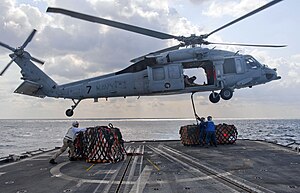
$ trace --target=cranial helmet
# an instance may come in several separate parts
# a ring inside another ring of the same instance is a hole
[[[74,121],[72,124],[73,127],[78,127],[79,125],[78,121]]]

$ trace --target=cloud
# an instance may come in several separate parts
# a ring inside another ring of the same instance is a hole
[[[296,55],[291,56],[291,61],[285,63],[285,67],[289,67],[289,69],[287,74],[290,81],[289,82],[294,85],[297,85],[298,89],[300,85],[300,54],[298,54]]]
[[[199,4],[212,1],[213,0],[188,0],[192,3],[195,4]]]
[[[233,16],[235,17],[240,16],[249,12],[263,5],[268,1],[265,0],[232,0],[228,1],[212,1],[212,2],[208,8],[208,9],[203,11],[203,14],[207,16],[214,17]]]

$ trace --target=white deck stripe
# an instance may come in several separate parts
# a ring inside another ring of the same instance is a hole
[[[136,167],[139,156],[134,156],[133,162],[132,162],[130,170],[127,178],[126,181],[130,181],[134,178],[133,177]],[[141,146],[138,146],[138,147],[134,153],[140,153],[141,151]],[[129,186],[130,185],[126,184],[124,190],[124,192],[128,192]]]
[[[123,164],[120,164],[117,169],[118,172],[115,172],[110,179],[110,182],[107,184],[102,192],[104,193],[108,193],[111,188],[111,187],[115,180],[117,175],[120,171],[120,170],[124,163],[124,162],[123,160]],[[97,193],[96,192],[101,185],[101,182],[97,187],[93,193]],[[130,152],[132,148],[130,145],[128,148],[128,152],[130,149]],[[104,179],[105,179],[107,175],[106,175]]]
[[[138,175],[139,173],[139,177],[140,176],[142,172],[143,160],[144,156],[141,156],[140,166],[139,171]],[[137,183],[137,190],[139,190],[140,186],[140,179],[142,178],[138,178]],[[141,154],[144,155],[144,151],[145,147],[143,144]],[[138,193],[138,191],[136,192]]]
[[[130,192],[130,193],[143,192],[144,189],[148,181],[152,171],[152,167],[147,165],[146,165],[143,170],[137,181],[138,182],[140,183],[135,183]]]

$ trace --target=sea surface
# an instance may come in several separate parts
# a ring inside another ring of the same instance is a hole
[[[62,140],[68,128],[70,127],[73,120],[20,120],[9,119],[9,120],[0,119],[0,157],[9,156],[7,155],[14,154],[19,155],[28,151],[33,151],[41,148],[46,149],[52,149],[55,147],[60,147],[62,144]],[[110,123],[121,130],[124,141],[139,140],[180,140],[179,130],[182,125],[196,124],[195,119],[112,119],[108,120],[102,119],[85,119],[83,120],[78,120],[80,124],[80,127],[88,127],[108,125]],[[236,119],[232,120],[226,119],[214,119],[215,124],[223,123],[236,125],[239,134],[238,139],[244,139],[265,140],[275,142],[279,144],[286,145],[295,142],[300,143],[300,119],[282,119],[278,120],[262,119],[240,120]]]

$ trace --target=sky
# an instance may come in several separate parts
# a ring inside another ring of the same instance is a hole
[[[105,74],[120,70],[131,64],[129,60],[143,55],[179,43],[173,40],[161,40],[130,32],[80,20],[59,14],[46,13],[47,6],[59,7],[155,30],[175,35],[205,34],[271,1],[268,0],[229,0],[225,1],[213,0],[83,0],[79,1],[67,0],[3,0],[0,5],[0,41],[16,48],[22,44],[33,29],[37,29],[36,36],[25,49],[35,57],[44,60],[45,64],[39,67],[59,84],[61,84]],[[221,100],[218,104],[209,103],[208,97],[210,93],[206,92],[194,94],[197,113],[201,116],[211,115],[216,118],[300,118],[300,52],[299,26],[300,18],[300,1],[294,0],[285,0],[263,11],[210,36],[207,40],[219,42],[265,44],[287,44],[287,48],[263,48],[228,46],[217,46],[217,48],[252,55],[260,62],[274,68],[283,79],[250,88],[235,90],[233,98],[228,101]],[[180,95],[152,97],[135,97],[100,99],[98,103],[94,103],[92,99],[82,101],[75,110],[74,118],[193,118],[193,113],[189,94]],[[30,118],[35,119],[66,118],[65,112],[73,103],[68,99],[38,98],[12,93],[22,82],[19,67],[14,63],[0,79],[0,119],[17,119]],[[5,66],[10,60],[9,56],[10,50],[0,47],[0,68]]]

